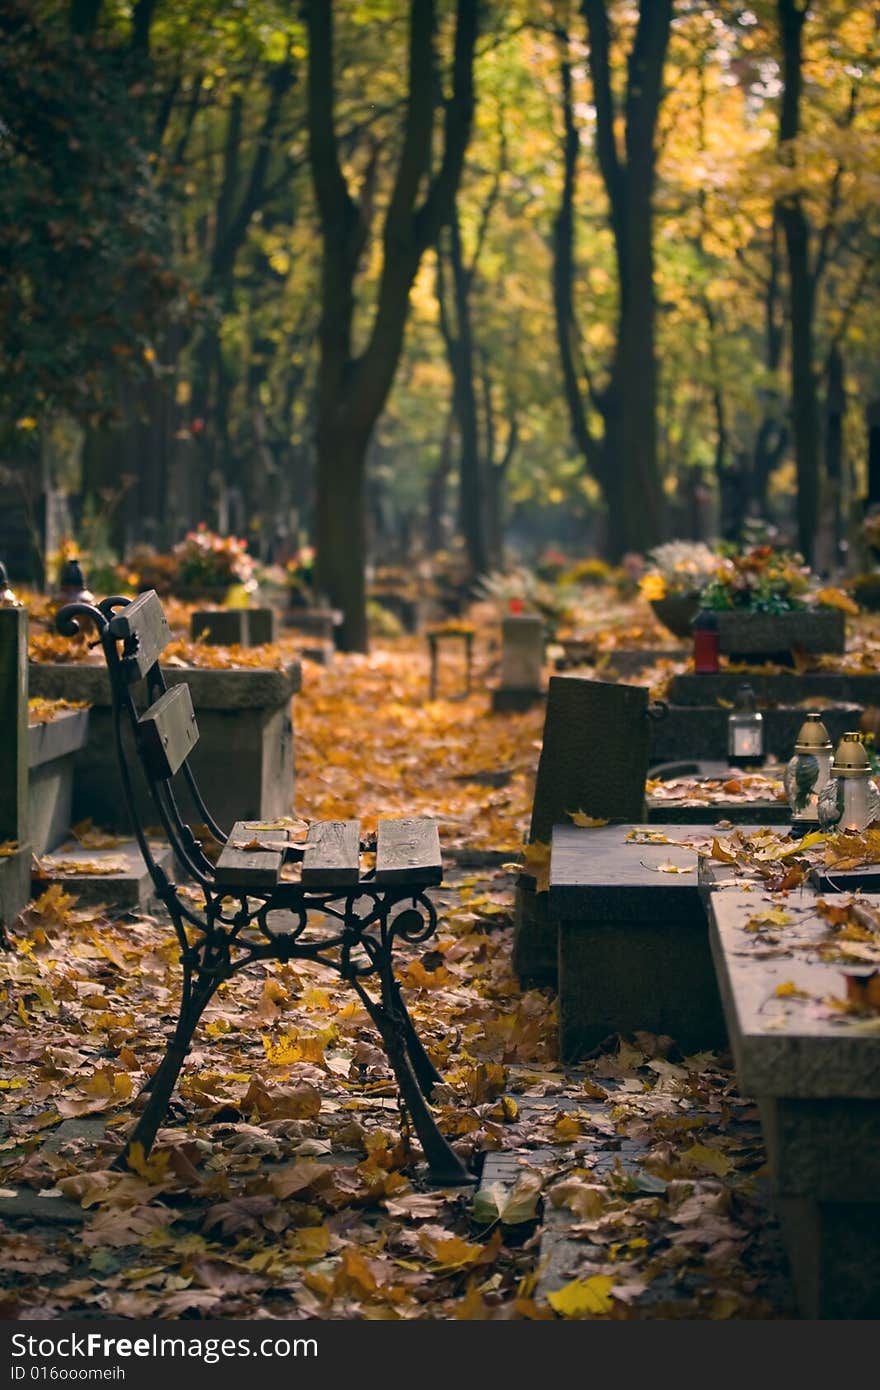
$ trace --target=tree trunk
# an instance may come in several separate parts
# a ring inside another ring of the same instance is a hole
[[[830,527],[832,544],[831,567],[836,570],[841,560],[841,545],[844,535],[842,519],[843,451],[843,420],[846,408],[846,400],[843,357],[836,343],[829,353],[827,368],[827,384],[825,408],[825,471],[827,486],[827,503],[831,519]]]
[[[316,434],[316,549],[322,563],[317,577],[318,592],[344,613],[343,625],[337,640],[341,650],[365,652],[368,648],[365,569],[364,558],[367,549],[366,492],[366,457],[369,437],[358,437],[344,427],[335,429],[320,421]]]
[[[866,510],[880,506],[880,397],[868,403],[865,409],[865,417],[868,441],[868,491],[866,501]]]
[[[367,650],[365,595],[366,534],[364,516],[366,453],[370,437],[391,389],[403,343],[411,292],[424,253],[451,217],[473,119],[473,64],[477,30],[477,0],[457,0],[451,95],[445,105],[442,150],[438,171],[431,175],[436,96],[440,84],[435,51],[436,14],[433,0],[410,0],[407,110],[400,155],[383,225],[383,254],[376,308],[366,347],[356,357],[353,346],[355,285],[370,229],[375,161],[370,162],[359,200],[353,197],[342,169],[335,125],[333,11],[331,0],[307,0],[305,13],[308,35],[308,146],[322,239],[322,304],[316,416],[318,541],[317,584],[344,615],[339,641],[343,650]]]
[[[785,237],[789,276],[789,311],[791,334],[791,411],[797,475],[797,511],[798,547],[808,562],[812,561],[818,525],[820,448],[818,396],[813,361],[814,284],[810,263],[810,228],[800,195],[796,193],[780,200],[778,213]],[[782,157],[790,164],[794,164],[795,154],[792,144],[800,131],[800,102],[802,82],[802,33],[808,10],[801,0],[777,0],[783,59],[783,82],[779,135]]]
[[[619,287],[617,333],[608,386],[598,394],[579,359],[579,348],[572,303],[574,224],[574,181],[579,140],[574,121],[570,65],[566,53],[561,64],[565,137],[563,198],[554,227],[554,299],[565,390],[575,440],[603,491],[607,512],[608,547],[612,558],[654,547],[665,535],[665,501],[660,480],[657,451],[657,384],[652,204],[656,156],[654,144],[674,0],[641,0],[637,29],[629,59],[623,113],[619,112],[611,78],[611,35],[606,0],[580,0],[588,34],[598,163],[609,200]],[[603,439],[597,441],[590,432],[581,378],[584,374],[590,398],[604,423]],[[622,125],[625,155],[619,154],[618,133]]]

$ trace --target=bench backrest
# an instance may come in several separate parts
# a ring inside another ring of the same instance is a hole
[[[131,684],[145,678],[171,640],[171,632],[159,598],[153,589],[142,594],[124,609],[112,616],[109,626],[110,635],[124,643],[121,663],[127,679]]]

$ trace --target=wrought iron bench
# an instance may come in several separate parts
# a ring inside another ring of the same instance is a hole
[[[145,1088],[148,1100],[116,1164],[125,1168],[133,1143],[148,1154],[167,1109],[199,1019],[219,986],[255,961],[307,959],[328,965],[353,987],[381,1037],[406,1112],[420,1142],[432,1179],[446,1184],[471,1180],[463,1163],[440,1132],[428,1104],[438,1075],[419,1039],[394,976],[392,957],[396,939],[421,943],[436,930],[436,911],[425,889],[442,881],[442,868],[437,825],[425,818],[378,821],[375,869],[361,873],[359,821],[313,822],[305,846],[289,843],[287,830],[268,830],[253,822],[237,822],[228,835],[215,823],[201,795],[187,758],[199,738],[190,692],[185,682],[168,688],[158,661],[172,636],[158,596],[151,590],[134,600],[110,596],[95,606],[78,600],[62,608],[55,621],[61,634],[73,636],[88,622],[96,629],[109,671],[116,749],[124,796],[142,855],[158,896],[170,914],[179,943],[183,980],[178,1020],[162,1061]],[[134,775],[138,764],[176,859],[205,894],[202,911],[183,898],[153,856],[137,810]],[[223,848],[214,862],[180,812],[175,791],[181,777],[210,834]],[[284,864],[301,863],[300,881],[282,878]],[[145,685],[148,708],[140,712],[134,693]]]

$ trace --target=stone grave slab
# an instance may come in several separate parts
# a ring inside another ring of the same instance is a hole
[[[807,888],[788,895],[784,903],[792,919],[774,948],[746,926],[766,904],[761,895],[733,889],[713,894],[709,903],[710,940],[740,1087],[758,1101],[774,1189],[802,1315],[811,1318],[876,1318],[880,1313],[880,1029],[827,1007],[823,1000],[844,995],[843,965],[822,960],[817,948],[830,937],[829,925],[814,911],[817,895]],[[880,909],[880,898],[865,902]]]
[[[75,840],[69,840],[56,847],[52,853],[39,858],[40,874],[35,874],[29,886],[34,898],[55,884],[75,895],[82,906],[102,904],[115,909],[147,909],[154,901],[154,887],[136,842],[132,839],[107,849],[87,849]],[[151,840],[150,844],[157,862],[170,878],[174,878],[174,856],[169,846]]]
[[[641,1030],[672,1035],[685,1052],[725,1046],[725,1031],[709,946],[696,849],[680,843],[694,828],[672,824],[650,828],[666,841],[642,844],[627,837],[639,827],[628,824],[589,829],[563,825],[554,827],[550,869],[549,916],[558,928],[558,975],[560,1054],[566,1063],[583,1058],[610,1035]]]

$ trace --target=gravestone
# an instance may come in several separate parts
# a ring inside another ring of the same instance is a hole
[[[542,698],[545,633],[544,622],[540,615],[508,615],[502,621],[502,648],[500,684],[492,693],[492,709],[497,712],[526,710]]]
[[[0,858],[0,925],[9,926],[28,901],[30,894],[31,853],[28,831],[28,781],[29,759],[28,708],[28,617],[25,609],[9,605],[0,607],[0,755],[0,844],[5,848]]]
[[[622,821],[643,820],[650,731],[648,688],[561,675],[550,678],[547,705],[528,842],[550,845],[553,825],[568,821],[573,813]],[[557,968],[557,928],[548,915],[548,892],[536,890],[535,880],[524,873],[517,884],[515,903],[513,965],[523,983],[555,984]]]
[[[247,609],[207,609],[194,611],[191,617],[191,635],[194,640],[200,640],[210,645],[240,645],[245,647],[267,644],[277,640],[277,616],[273,608],[264,607]]]
[[[343,619],[343,611],[327,607],[292,606],[283,613],[283,624],[306,639],[299,644],[299,650],[303,656],[327,666],[332,664],[335,647],[335,633]]]
[[[254,668],[241,669],[165,668],[164,675],[170,688],[184,681],[190,688],[200,736],[190,761],[205,800],[222,829],[227,829],[236,819],[265,820],[292,813],[294,770],[291,698],[300,687],[300,663],[290,661],[283,670]],[[73,806],[74,820],[91,818],[98,827],[132,832],[122,797],[114,742],[110,687],[106,669],[95,665],[68,663],[31,663],[30,684],[34,695],[87,702],[90,706],[88,746],[76,755]],[[156,812],[144,786],[137,781],[135,793],[145,825],[155,825]],[[180,788],[181,805],[187,818],[201,819],[185,787]]]

